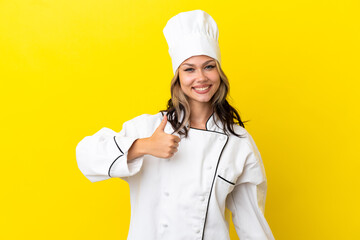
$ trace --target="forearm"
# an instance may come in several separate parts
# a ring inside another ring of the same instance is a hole
[[[127,160],[128,162],[134,159],[142,156],[146,154],[148,154],[148,149],[149,141],[148,143],[149,138],[140,138],[134,141],[134,142],[128,151]]]

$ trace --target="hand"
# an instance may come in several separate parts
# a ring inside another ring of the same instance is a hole
[[[150,154],[156,157],[163,158],[171,158],[177,150],[180,140],[178,136],[170,134],[165,133],[164,130],[165,127],[167,122],[167,116],[165,115],[162,120],[160,124],[152,135],[152,136],[148,138],[149,146],[149,154]]]

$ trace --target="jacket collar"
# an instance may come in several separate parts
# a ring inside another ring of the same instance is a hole
[[[207,131],[218,132],[224,134],[225,134],[223,130],[223,126],[224,126],[215,112],[213,112],[210,116],[206,122],[206,126],[205,124],[206,129],[198,129],[199,130]],[[179,117],[180,121],[181,122],[184,116],[184,114],[182,110],[181,112],[181,116]],[[197,128],[190,127],[193,129],[197,129]]]
[[[224,126],[218,116],[214,111],[211,116],[209,118],[206,123],[206,129],[207,131],[211,131],[223,133],[225,132],[223,130]]]

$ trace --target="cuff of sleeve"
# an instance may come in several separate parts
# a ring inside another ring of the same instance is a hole
[[[115,160],[114,161],[110,167],[109,171],[109,175],[112,177],[127,177],[132,176],[139,172],[142,166],[144,158],[144,155],[143,155],[128,162],[127,160],[128,152],[128,151],[134,142],[134,141],[138,139],[138,137],[124,137],[114,136],[114,141],[119,151],[119,157]]]

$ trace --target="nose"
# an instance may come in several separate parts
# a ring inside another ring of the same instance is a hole
[[[198,72],[198,79],[201,80],[206,80],[207,79],[206,75],[201,68]]]

